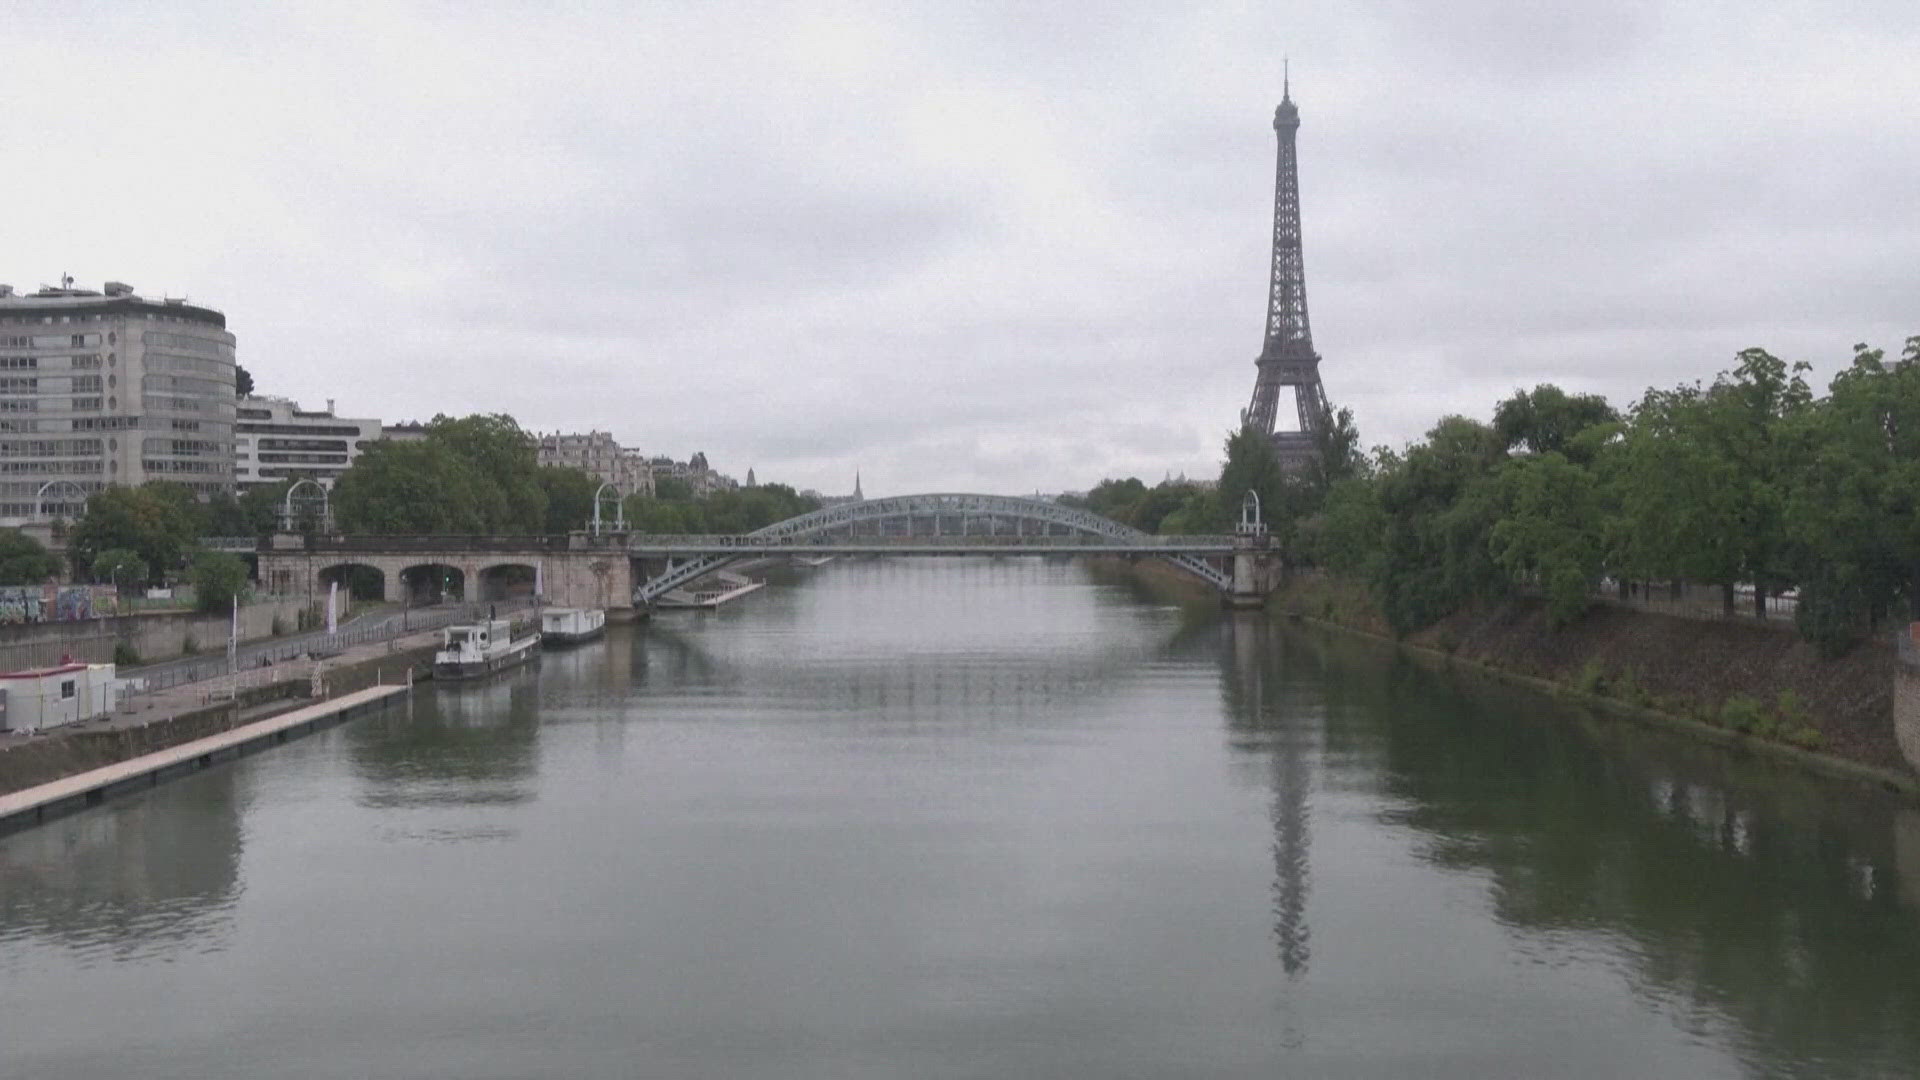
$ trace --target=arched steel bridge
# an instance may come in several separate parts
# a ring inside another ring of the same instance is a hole
[[[649,606],[665,595],[742,560],[780,556],[875,555],[1106,555],[1159,558],[1213,586],[1235,603],[1258,594],[1268,554],[1263,544],[1247,536],[1155,536],[1095,514],[1035,499],[977,494],[924,494],[837,504],[744,534],[661,535],[576,533],[566,536],[298,536],[207,538],[203,546],[256,555],[260,580],[279,591],[325,593],[328,576],[351,564],[369,566],[391,582],[424,565],[451,568],[470,580],[502,566],[520,566],[543,580],[546,594],[561,605],[609,607],[629,594],[636,606]],[[665,570],[642,582],[638,574],[664,562]]]
[[[670,559],[668,570],[634,587],[635,604],[644,605],[740,560],[780,555],[797,556],[853,554],[921,555],[1040,554],[1098,554],[1158,557],[1224,591],[1232,590],[1232,575],[1207,561],[1207,556],[1230,556],[1236,549],[1232,536],[1155,536],[1092,513],[1035,499],[979,494],[937,493],[872,499],[833,505],[740,535],[629,535],[626,548],[633,557]]]

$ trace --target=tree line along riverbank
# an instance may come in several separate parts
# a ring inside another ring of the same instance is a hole
[[[1349,412],[1327,415],[1320,427],[1318,461],[1301,472],[1281,469],[1264,434],[1244,429],[1229,435],[1218,485],[1107,480],[1074,502],[1151,532],[1212,532],[1228,529],[1248,492],[1257,494],[1292,582],[1276,603],[1297,615],[1375,634],[1608,704],[1698,723],[1704,733],[1789,747],[1910,779],[1913,771],[1895,733],[1896,635],[1920,617],[1920,336],[1895,357],[1862,344],[1821,395],[1807,382],[1808,367],[1750,348],[1710,381],[1650,389],[1624,410],[1599,397],[1543,384],[1496,402],[1489,421],[1451,414],[1407,446],[1363,452]],[[1627,611],[1613,602],[1615,593],[1657,594],[1708,585],[1720,597],[1720,620]],[[1740,594],[1750,593],[1754,619],[1735,618]],[[1770,598],[1791,597],[1790,619],[1770,610]]]
[[[1806,364],[1790,364],[1760,349],[1748,349],[1710,382],[1651,389],[1624,411],[1597,396],[1541,385],[1498,402],[1489,422],[1458,415],[1444,417],[1419,441],[1362,454],[1350,415],[1343,411],[1321,425],[1319,464],[1302,472],[1282,471],[1263,435],[1249,430],[1231,434],[1217,488],[1171,482],[1150,489],[1135,479],[1105,481],[1076,502],[1151,532],[1211,532],[1227,529],[1247,491],[1258,493],[1276,542],[1289,564],[1324,569],[1364,583],[1393,634],[1413,634],[1471,606],[1516,596],[1539,596],[1554,626],[1570,625],[1621,583],[1694,583],[1718,590],[1728,616],[1745,590],[1764,619],[1768,597],[1793,594],[1795,628],[1825,656],[1837,657],[1920,616],[1920,336],[1897,359],[1862,345],[1821,396],[1806,382]]]

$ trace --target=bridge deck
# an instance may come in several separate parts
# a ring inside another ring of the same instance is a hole
[[[675,542],[658,542],[652,538],[636,537],[627,545],[629,555],[652,556],[859,555],[946,556],[967,555],[1106,555],[1197,556],[1233,554],[1235,547],[1230,539],[1173,544],[1051,540],[1033,538],[1025,542],[995,542],[973,538],[915,538],[908,540],[838,541],[791,541],[721,538],[689,538]]]

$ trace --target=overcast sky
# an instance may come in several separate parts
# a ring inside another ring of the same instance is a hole
[[[26,290],[70,272],[87,288],[113,278],[224,310],[260,390],[389,420],[505,410],[536,431],[610,429],[623,443],[836,493],[861,470],[868,492],[1079,490],[1108,475],[1215,474],[1222,440],[1250,395],[1264,314],[1281,55],[1292,56],[1310,309],[1330,400],[1353,409],[1365,443],[1401,445],[1448,411],[1484,417],[1511,390],[1545,380],[1629,402],[1646,387],[1709,377],[1750,344],[1814,363],[1822,385],[1859,340],[1896,348],[1920,326],[1920,8],[1911,0],[1853,3],[1415,2],[1227,5],[1127,4],[606,5],[101,4],[0,1],[0,280]]]

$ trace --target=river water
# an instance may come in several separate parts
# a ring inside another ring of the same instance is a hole
[[[1434,671],[1371,644],[1178,604],[1071,562],[849,561],[794,574],[723,612],[671,614],[483,686],[420,691],[411,704],[0,841],[0,1077],[617,1077],[1920,1076],[1920,813],[1899,803],[1620,724],[1581,718],[1540,697]]]

